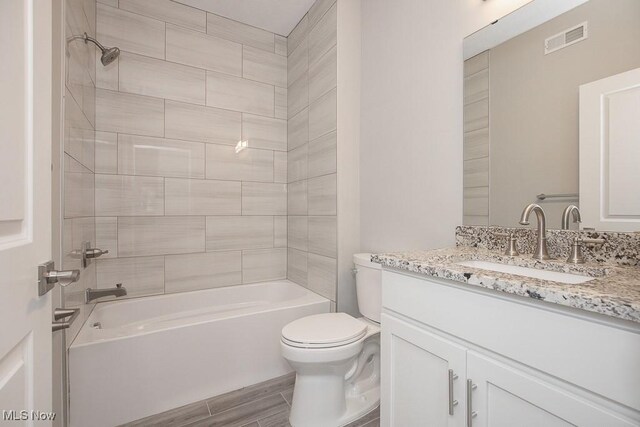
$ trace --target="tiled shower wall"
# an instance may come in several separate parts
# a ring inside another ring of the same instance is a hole
[[[118,46],[122,52],[118,60],[104,67],[97,61],[95,195],[96,245],[111,252],[97,261],[97,284],[101,289],[123,283],[131,296],[167,293],[285,278],[287,267],[287,39],[281,36],[168,0],[100,0],[97,6],[97,37],[106,46]],[[239,140],[247,140],[250,147],[236,154],[235,147]]]
[[[490,160],[489,93],[490,51],[486,51],[464,61],[464,137],[463,160],[464,164],[463,189],[463,201],[464,225],[489,225],[489,166]]]
[[[68,308],[80,308],[81,312],[80,319],[74,322],[66,335],[68,345],[72,341],[90,310],[91,306],[84,304],[84,290],[96,286],[96,266],[93,262],[86,268],[82,267],[80,259],[74,255],[84,241],[95,243],[94,190],[95,95],[96,89],[95,47],[84,43],[81,39],[73,39],[85,33],[95,37],[96,23],[96,5],[94,0],[65,0],[64,6],[65,46],[64,79],[65,83],[64,104],[64,136],[63,173],[64,185],[62,239],[62,269],[81,269],[80,280],[63,288],[64,305]]]
[[[288,278],[336,302],[337,262],[337,175],[336,171],[337,137],[337,7],[335,0],[317,0],[308,12],[288,37],[288,214]]]

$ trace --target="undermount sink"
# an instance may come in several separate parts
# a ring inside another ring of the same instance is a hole
[[[593,277],[586,276],[569,273],[551,271],[519,266],[509,265],[486,261],[476,260],[458,262],[457,265],[493,271],[516,275],[569,284],[579,284],[594,280]]]

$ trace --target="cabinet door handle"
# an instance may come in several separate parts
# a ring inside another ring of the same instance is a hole
[[[448,387],[449,394],[448,405],[449,415],[454,415],[454,407],[458,404],[458,400],[454,400],[454,392],[453,390],[454,386],[453,381],[458,378],[458,375],[454,373],[453,369],[448,369],[448,383],[449,389]]]
[[[472,427],[473,418],[477,416],[477,412],[473,411],[472,398],[472,393],[477,387],[477,385],[472,383],[474,382],[469,378],[466,383],[467,401],[467,409],[466,413],[467,417],[467,427]]]

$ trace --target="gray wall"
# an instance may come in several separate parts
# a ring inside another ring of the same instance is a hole
[[[286,108],[287,64],[286,38],[278,35],[167,0],[158,1],[124,0],[114,2],[105,0],[97,6],[97,37],[106,46],[119,46],[122,52],[119,60],[106,67],[98,64],[96,107],[96,245],[111,252],[97,262],[97,287],[111,287],[120,282],[127,288],[130,297],[192,290],[285,278],[287,258],[286,239],[287,191],[287,112]],[[235,146],[240,139],[248,141],[250,147],[236,155]]]
[[[591,0],[586,3],[542,25],[491,49],[490,118],[491,140],[490,194],[490,224],[516,226],[523,207],[528,203],[536,202],[535,195],[539,193],[578,193],[578,91],[579,85],[632,69],[640,66],[640,3],[636,0]],[[543,46],[545,38],[588,20],[589,24],[589,39],[544,56]],[[559,228],[562,209],[577,200],[550,201],[541,203],[547,214],[549,228]]]
[[[288,37],[288,193],[288,267],[287,278],[308,288],[335,302],[337,297],[337,96],[337,5],[334,0],[317,0]]]

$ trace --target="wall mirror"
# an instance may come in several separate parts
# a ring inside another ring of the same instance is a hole
[[[601,230],[640,231],[640,0],[535,0],[464,39],[464,225],[494,225],[516,227],[523,208],[530,203],[539,203],[546,212],[548,228],[560,228],[563,209],[570,204],[580,206],[583,219],[582,227],[593,227]]]

